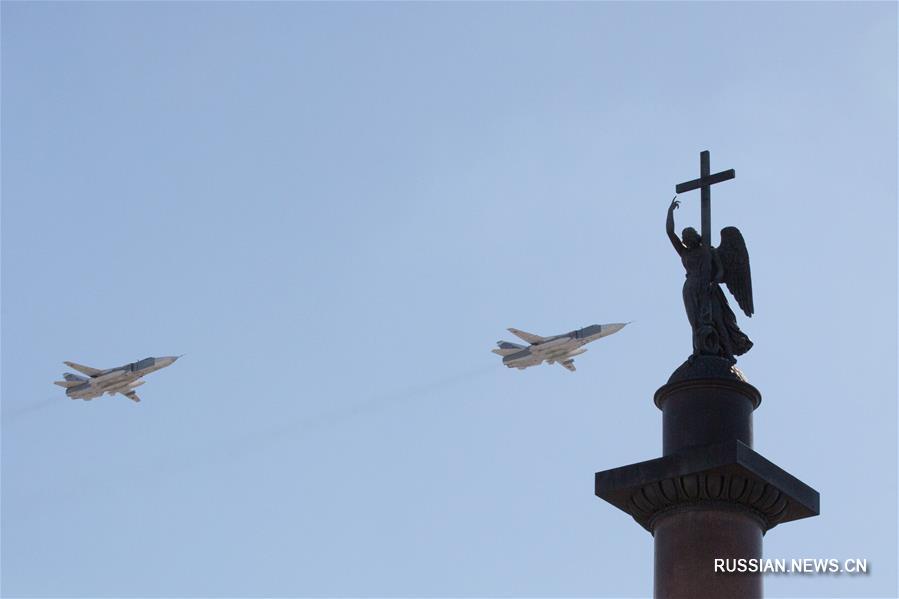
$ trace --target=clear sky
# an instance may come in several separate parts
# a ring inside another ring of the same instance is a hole
[[[660,456],[662,420],[651,396],[690,352],[690,335],[681,300],[682,268],[663,231],[675,184],[698,176],[700,150],[710,149],[713,171],[734,168],[738,177],[713,189],[712,227],[739,226],[751,254],[756,316],[738,320],[757,345],[738,364],[764,397],[755,417],[755,450],[820,491],[822,516],[773,528],[765,537],[766,558],[868,558],[869,576],[768,576],[769,597],[894,597],[897,593],[897,17],[896,3],[2,3],[2,593],[4,597],[319,596],[647,596],[652,590],[652,538],[624,514],[593,496],[593,472]],[[622,320],[636,322],[578,357],[576,374],[555,366],[509,371],[490,350],[510,325],[542,335]],[[119,397],[75,403],[54,385],[69,359],[101,368],[173,353],[187,356],[147,379],[138,405]],[[699,223],[698,192],[691,192],[676,215],[678,228]]]

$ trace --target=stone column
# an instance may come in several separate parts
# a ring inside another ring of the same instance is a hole
[[[819,497],[817,492],[752,450],[752,413],[761,403],[761,395],[727,359],[699,357],[686,361],[656,393],[654,399],[663,416],[663,458],[596,473],[595,494],[626,512],[654,536],[654,598],[659,599],[694,599],[726,597],[733,599],[761,599],[762,581],[760,574],[715,572],[715,560],[761,559],[763,533],[783,522],[819,514]]]

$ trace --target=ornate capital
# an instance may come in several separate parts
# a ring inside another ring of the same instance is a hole
[[[758,519],[763,531],[773,528],[781,521],[789,504],[789,499],[783,492],[759,480],[731,473],[713,474],[700,473],[682,476],[655,482],[642,486],[633,493],[630,499],[630,514],[639,522],[644,521],[651,532],[657,519],[674,510],[693,509],[723,509],[733,508],[747,511]]]
[[[661,458],[597,473],[595,481],[595,494],[628,513],[644,528],[651,533],[657,519],[672,510],[695,509],[741,509],[757,518],[763,532],[783,522],[813,516],[819,514],[819,496],[817,492],[737,440],[713,446],[699,447]]]

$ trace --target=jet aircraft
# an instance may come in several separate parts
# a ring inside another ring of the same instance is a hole
[[[573,357],[588,351],[581,346],[619,331],[629,323],[610,323],[612,324],[593,325],[563,334],[547,337],[543,337],[513,328],[507,330],[531,345],[526,346],[502,340],[497,342],[498,348],[491,351],[503,357],[503,364],[510,368],[523,369],[546,362],[550,364],[557,363],[574,373],[575,369]]]
[[[102,370],[67,361],[66,365],[86,375],[86,377],[67,372],[63,374],[65,381],[54,381],[54,384],[66,388],[66,395],[72,399],[90,400],[106,393],[113,396],[118,392],[135,402],[141,401],[133,389],[145,383],[141,377],[172,364],[181,356],[168,356],[164,357],[149,357],[139,361],[114,368]]]

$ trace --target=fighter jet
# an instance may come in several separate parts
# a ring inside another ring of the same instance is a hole
[[[581,346],[617,332],[630,323],[611,323],[613,324],[593,325],[564,334],[547,337],[543,337],[513,328],[507,330],[531,345],[526,346],[502,340],[497,342],[498,348],[491,351],[503,357],[503,364],[510,368],[523,369],[540,364],[546,361],[550,364],[557,363],[574,373],[575,369],[573,357],[588,351]]]
[[[65,381],[53,381],[56,385],[66,388],[66,395],[72,399],[90,400],[105,393],[112,395],[119,393],[135,402],[140,402],[139,398],[133,389],[145,383],[141,377],[172,364],[181,356],[168,356],[164,357],[149,357],[139,361],[115,368],[103,370],[90,367],[67,361],[66,365],[86,375],[87,378],[69,372],[63,374]]]

